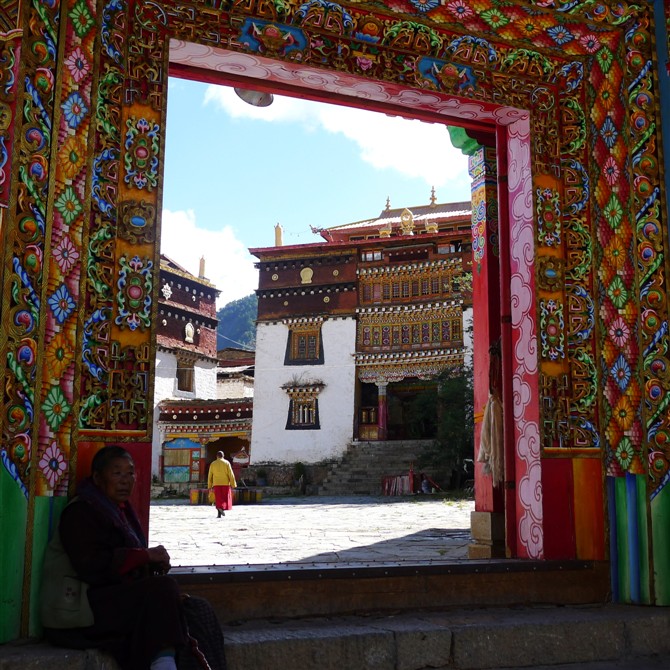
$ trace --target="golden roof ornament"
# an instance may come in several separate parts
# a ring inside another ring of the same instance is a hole
[[[385,224],[379,229],[379,236],[382,238],[387,238],[391,236],[392,230],[392,225],[390,220],[386,220]]]
[[[407,235],[413,235],[414,227],[415,227],[413,213],[409,209],[405,208],[401,214],[401,226],[402,234]]]

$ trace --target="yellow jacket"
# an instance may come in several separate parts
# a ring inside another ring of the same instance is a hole
[[[230,463],[225,459],[218,459],[210,464],[208,475],[208,488],[210,489],[214,486],[223,486],[228,485],[236,488],[236,480]]]

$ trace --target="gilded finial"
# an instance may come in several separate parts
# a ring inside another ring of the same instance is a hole
[[[430,205],[434,207],[436,204],[436,198],[434,185],[431,189],[431,192]]]
[[[403,235],[413,235],[414,228],[415,226],[413,214],[409,209],[405,208],[401,214],[401,227]]]
[[[390,211],[390,198],[388,195],[386,201],[386,206],[385,211]]]

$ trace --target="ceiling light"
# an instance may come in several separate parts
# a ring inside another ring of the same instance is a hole
[[[270,93],[240,88],[234,88],[235,93],[244,101],[249,104],[256,107],[268,107],[273,101],[273,95]]]

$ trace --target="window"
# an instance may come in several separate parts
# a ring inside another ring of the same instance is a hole
[[[445,244],[447,245],[442,245],[438,246],[438,254],[448,254],[455,253],[455,245],[451,244]]]
[[[292,326],[289,332],[285,361],[285,365],[306,364],[323,364],[324,360],[320,325],[309,324],[301,325]]]
[[[371,302],[372,298],[372,285],[370,284],[364,284],[363,287],[363,302]]]
[[[179,391],[192,392],[194,391],[194,361],[191,360],[177,359],[177,369],[176,373],[177,381],[177,388]]]
[[[316,398],[311,399],[295,399],[290,401],[290,413],[289,420],[287,424],[287,428],[303,428],[301,429],[318,428],[317,421],[318,402]]]
[[[286,430],[316,430],[320,428],[318,396],[325,385],[321,382],[316,382],[301,386],[284,385],[283,387],[289,396],[289,403]]]
[[[382,252],[379,250],[375,251],[366,251],[361,254],[361,261],[377,261],[382,260]]]

